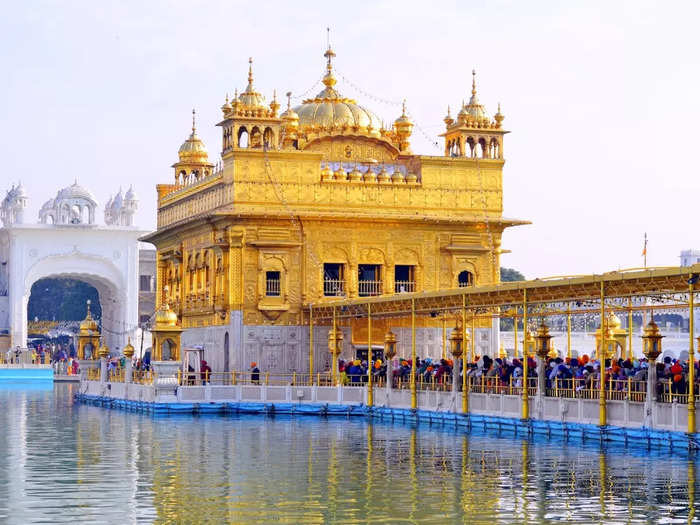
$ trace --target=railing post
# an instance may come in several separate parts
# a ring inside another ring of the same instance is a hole
[[[371,329],[372,331],[371,310],[371,303],[367,303],[368,327],[368,372],[367,395],[367,405],[372,408],[373,404],[373,386],[372,381],[373,377],[372,342],[372,336]]]
[[[605,373],[606,369],[605,364],[605,342],[605,292],[604,281],[601,280],[600,287],[600,317],[601,315],[600,331],[601,335],[600,340],[600,355],[598,356],[601,362],[600,371],[599,390],[599,426],[607,426],[607,410],[605,386]]]
[[[529,419],[529,404],[528,381],[528,357],[527,342],[526,344],[528,330],[527,329],[527,289],[523,289],[523,332],[524,336],[523,349],[523,380],[522,403],[522,410],[521,415],[522,419]]]
[[[467,388],[467,382],[466,349],[466,294],[462,293],[462,341],[461,345],[462,349],[462,403],[462,413],[467,414],[469,407],[469,392]],[[474,337],[473,332],[471,337]]]
[[[410,383],[411,389],[411,409],[415,410],[417,407],[416,378],[415,379],[416,371],[416,345],[415,322],[415,299],[411,298],[411,353],[412,359]]]
[[[694,356],[694,348],[695,344],[694,337],[694,281],[695,277],[691,274],[689,280],[689,355],[688,359],[689,363],[689,368],[688,379],[689,379],[687,408],[688,412],[688,433],[693,435],[696,431],[695,389],[694,382],[695,369]]]
[[[571,337],[571,305],[572,304],[568,303],[567,308],[567,356],[570,360],[572,358]]]
[[[309,374],[312,375],[313,373],[313,353],[314,355],[313,348],[313,306],[311,303],[309,306]]]

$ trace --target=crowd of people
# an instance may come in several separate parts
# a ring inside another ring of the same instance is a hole
[[[544,368],[545,388],[574,392],[599,388],[601,376],[601,361],[584,354],[575,358],[547,358]],[[524,373],[522,358],[492,358],[485,355],[466,362],[467,381],[471,386],[486,383],[490,386],[522,388]],[[603,376],[609,389],[616,390],[626,390],[632,387],[637,390],[644,390],[642,383],[647,381],[650,363],[646,358],[605,359]],[[687,394],[690,373],[688,359],[678,359],[667,355],[655,363],[657,380],[655,385],[657,397],[663,394],[682,395]],[[462,377],[461,364],[456,371],[453,359],[416,358],[416,382],[422,384],[450,386],[455,376],[461,389]],[[378,384],[384,384],[389,376],[395,386],[411,382],[412,360],[399,358],[387,363],[377,359],[372,364],[372,380]],[[338,369],[341,385],[359,385],[369,382],[369,365],[367,361],[357,359],[347,361],[339,360]],[[537,361],[529,356],[527,363],[530,386],[536,385],[538,374]],[[695,361],[695,382],[700,384],[700,365]]]

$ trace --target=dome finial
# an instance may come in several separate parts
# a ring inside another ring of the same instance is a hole
[[[292,92],[290,91],[289,90],[286,94],[288,100],[288,104],[287,108],[288,112],[291,108],[291,100]]]
[[[474,68],[472,71],[472,78],[473,76],[472,83],[472,95],[476,95],[477,92],[476,87],[476,72]]]
[[[192,110],[192,133],[194,134],[196,131],[196,112],[194,108]]]
[[[248,91],[252,91],[253,77],[252,68],[252,64],[253,60],[252,57],[249,57],[249,66],[248,79],[249,87]]]
[[[404,97],[402,104],[402,117],[406,117],[406,100]]]

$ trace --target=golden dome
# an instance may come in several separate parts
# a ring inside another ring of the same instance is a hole
[[[80,331],[82,335],[88,335],[92,332],[98,332],[98,326],[96,321],[92,318],[90,308],[91,301],[89,299],[87,302],[87,313],[86,317],[80,324]]]
[[[156,326],[160,328],[161,327],[173,327],[177,326],[177,314],[171,310],[167,301],[166,300],[156,312],[155,315]]]
[[[265,105],[265,100],[264,96],[255,90],[253,85],[252,62],[252,56],[249,60],[248,84],[243,93],[239,96],[237,98],[238,103],[249,108],[263,108]]]
[[[620,319],[614,312],[610,312],[607,319],[607,323],[609,328],[614,331],[620,329],[622,324]]]
[[[329,48],[324,55],[327,59],[327,72],[323,79],[324,89],[312,99],[304,100],[302,104],[294,108],[299,118],[299,126],[301,130],[313,132],[322,131],[341,132],[338,134],[361,135],[379,138],[382,121],[378,116],[352,99],[343,97],[334,87],[337,81],[333,73],[331,60],[336,54]]]
[[[134,349],[133,345],[131,345],[130,337],[129,336],[127,344],[124,348],[123,350],[123,354],[125,357],[130,359],[134,354],[135,349]]]
[[[291,92],[287,92],[288,103],[287,108],[280,116],[281,119],[288,121],[287,126],[293,125],[294,127],[298,126],[299,117],[297,113],[291,108]]]
[[[180,146],[178,153],[180,162],[197,163],[208,163],[208,154],[205,146],[202,140],[196,135],[195,118],[195,110],[193,109],[192,114],[193,112],[192,132],[186,141]]]

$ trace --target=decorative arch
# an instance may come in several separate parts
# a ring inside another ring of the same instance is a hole
[[[359,251],[358,262],[360,264],[377,264],[382,265],[386,264],[386,257],[383,251],[377,248],[364,248]]]

